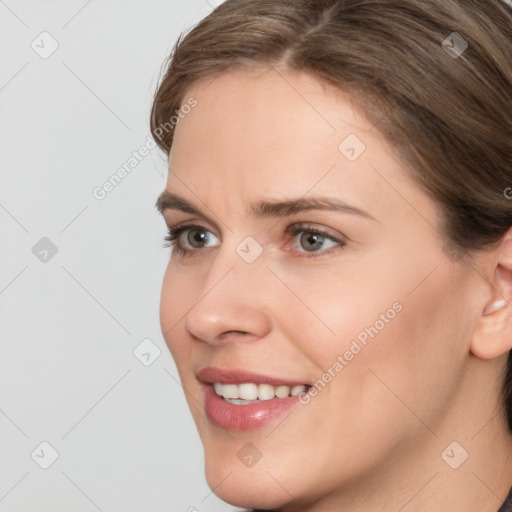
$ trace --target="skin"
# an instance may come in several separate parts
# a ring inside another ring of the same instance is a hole
[[[496,512],[512,484],[512,439],[502,416],[499,392],[512,338],[510,305],[488,313],[491,304],[502,297],[512,300],[512,233],[508,233],[497,247],[474,255],[468,263],[452,260],[443,249],[445,241],[438,231],[439,216],[436,204],[407,174],[407,166],[398,160],[391,147],[345,95],[304,73],[266,67],[226,72],[212,81],[197,82],[184,98],[195,97],[199,105],[176,126],[166,190],[182,196],[204,213],[196,215],[173,209],[162,211],[167,225],[191,221],[202,226],[210,237],[205,249],[182,257],[174,250],[164,277],[161,299],[161,328],[177,367],[204,449],[207,482],[220,498],[236,506],[312,512],[339,510],[350,512],[468,510]],[[251,432],[228,432],[212,425],[206,417],[196,372],[205,365],[239,369],[313,384],[348,349],[356,336],[398,302],[403,308],[307,405],[300,405],[286,418]],[[259,218],[248,214],[247,205],[263,200],[303,197],[329,196],[341,199],[372,216],[316,210],[286,216]],[[308,258],[307,238],[284,234],[287,227],[300,222],[325,231],[346,244],[323,240],[325,245]],[[354,162],[349,161],[337,147],[350,134],[356,134],[367,148]],[[264,252],[252,263],[245,262],[235,250],[248,235],[257,240]],[[470,456],[455,470],[440,455],[455,440]],[[243,466],[236,454],[249,441],[263,454],[253,468]],[[194,250],[184,233],[180,238],[185,247]]]

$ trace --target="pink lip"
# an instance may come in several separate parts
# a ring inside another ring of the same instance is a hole
[[[291,396],[283,399],[277,398],[257,402],[247,405],[233,405],[226,401],[221,397],[217,395],[212,385],[203,385],[205,406],[206,412],[209,419],[213,424],[226,430],[241,431],[253,430],[265,426],[298,404],[298,396]]]
[[[234,369],[228,370],[215,367],[205,367],[197,372],[196,377],[201,381],[205,383],[210,384],[217,382],[224,384],[231,384],[254,383],[258,384],[263,383],[267,383],[275,386],[284,385],[292,387],[298,385],[304,385],[310,383],[281,379],[245,371],[245,370]]]
[[[217,395],[213,387],[213,382],[219,382],[224,384],[259,383],[267,383],[275,386],[282,385],[293,386],[306,384],[301,382],[279,379],[256,374],[240,370],[225,370],[213,367],[207,367],[202,369],[197,373],[197,377],[203,384],[205,410],[209,419],[213,424],[226,430],[239,431],[253,430],[267,425],[294,407],[299,403],[298,396],[291,396],[287,398],[277,398],[260,401],[247,405],[233,405]]]

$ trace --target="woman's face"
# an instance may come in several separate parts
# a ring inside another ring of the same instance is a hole
[[[304,73],[260,69],[224,73],[215,79],[196,84],[184,98],[198,101],[175,128],[166,192],[180,197],[179,201],[164,193],[159,200],[167,224],[184,227],[177,237],[163,283],[160,312],[162,331],[174,359],[204,447],[208,483],[222,499],[238,506],[277,507],[294,500],[307,504],[338,489],[386,481],[420,460],[446,466],[438,454],[454,439],[444,436],[443,425],[460,400],[459,386],[467,364],[471,323],[477,307],[467,290],[476,288],[475,275],[443,253],[443,241],[434,229],[439,223],[435,204],[411,179],[375,127],[352,108],[348,98]],[[304,384],[309,394],[299,394]]]

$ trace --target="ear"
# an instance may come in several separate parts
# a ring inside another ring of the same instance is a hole
[[[485,304],[478,319],[471,343],[471,352],[476,356],[482,359],[492,359],[507,353],[512,349],[512,227],[491,252],[487,264],[491,266],[487,275],[491,276],[489,286],[491,298]]]

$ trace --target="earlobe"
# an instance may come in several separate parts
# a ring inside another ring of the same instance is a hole
[[[506,299],[497,299],[489,302],[484,309],[478,322],[478,325],[473,337],[471,345],[471,352],[477,357],[484,359],[492,359],[500,356],[508,352],[512,349],[512,304],[507,302]]]
[[[483,312],[483,316],[486,316],[491,314],[506,306],[507,303],[504,297],[493,302],[491,302],[485,307]]]
[[[474,332],[471,344],[471,351],[473,355],[482,359],[493,359],[509,352],[512,348],[512,238],[509,231],[500,244],[493,251],[497,256],[488,260],[493,267],[489,273],[494,278],[488,283],[491,293],[491,298],[484,304]]]

